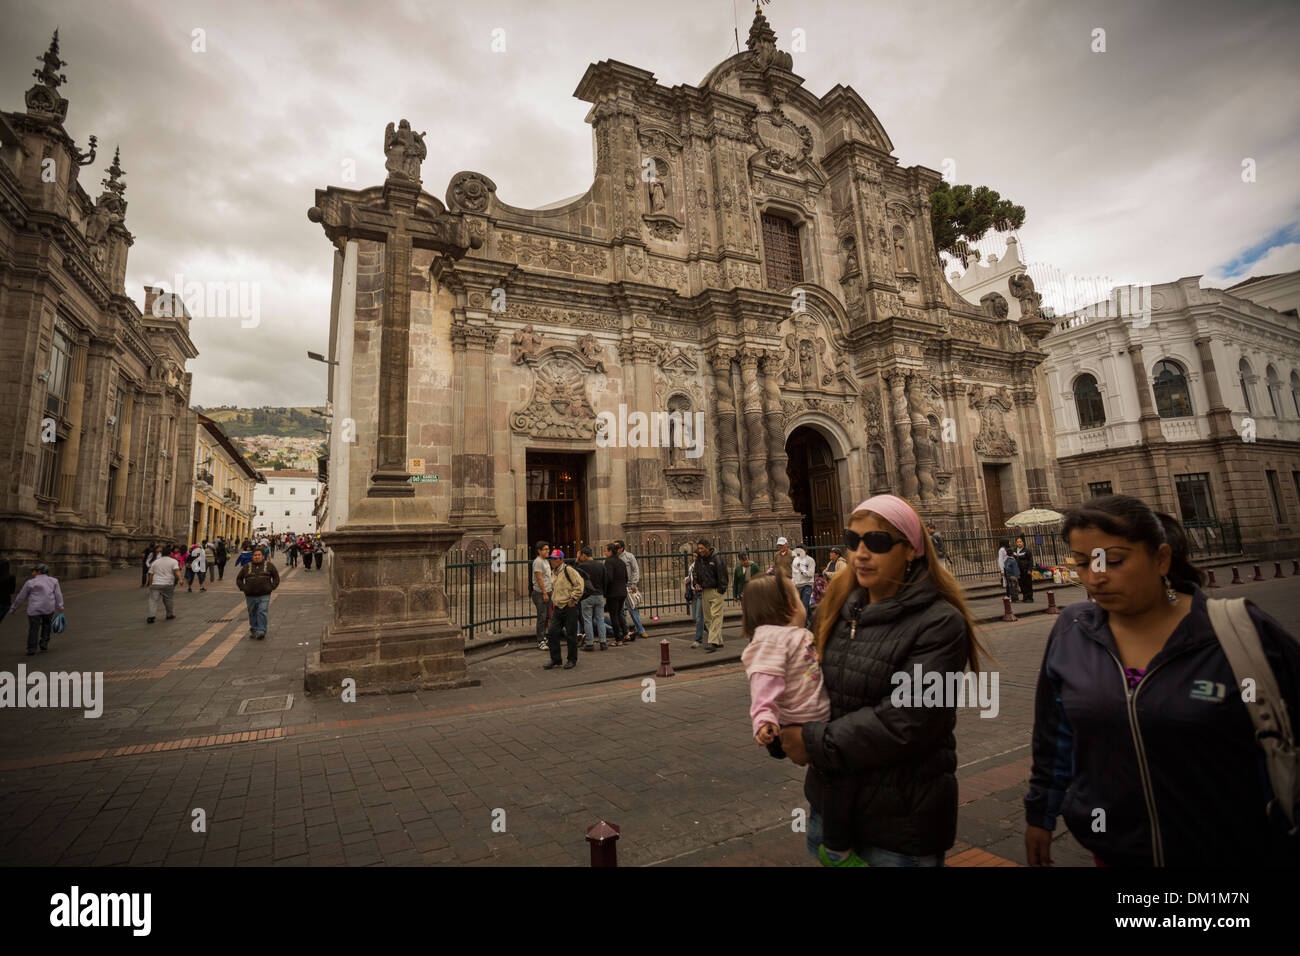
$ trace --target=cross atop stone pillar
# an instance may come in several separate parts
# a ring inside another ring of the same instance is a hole
[[[403,120],[398,129],[389,123],[384,144],[389,174],[383,186],[359,191],[331,187],[318,191],[308,219],[321,224],[330,240],[339,245],[362,239],[384,243],[384,278],[378,370],[379,396],[375,415],[376,457],[365,496],[349,508],[346,523],[322,536],[330,549],[331,621],[326,626],[319,652],[307,662],[305,684],[309,691],[336,692],[345,679],[354,679],[358,693],[392,692],[477,683],[465,680],[464,640],[449,615],[445,584],[445,554],[463,533],[436,518],[431,498],[416,494],[407,469],[408,379],[411,313],[411,268],[414,249],[428,249],[455,261],[482,242],[472,237],[463,218],[420,189],[419,167],[425,155],[424,139]]]

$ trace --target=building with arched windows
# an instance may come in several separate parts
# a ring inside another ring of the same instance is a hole
[[[1051,401],[1064,504],[1110,492],[1136,495],[1180,518],[1198,535],[1222,533],[1235,524],[1246,550],[1264,554],[1289,553],[1300,541],[1300,320],[1293,309],[1283,312],[1258,304],[1234,290],[1247,291],[1249,283],[1227,290],[1201,288],[1196,276],[1113,297],[1059,318],[1042,343],[1049,356],[1044,366]],[[1265,290],[1291,289],[1295,284],[1274,281]]]
[[[935,170],[901,164],[883,125],[857,91],[839,84],[819,96],[806,88],[762,13],[756,13],[745,48],[716,66],[696,85],[663,85],[647,70],[610,60],[589,65],[574,94],[588,103],[594,146],[593,185],[579,196],[533,210],[511,206],[486,174],[453,174],[442,201],[421,195],[422,211],[470,237],[459,258],[416,249],[412,255],[408,460],[426,472],[415,494],[432,498],[435,513],[466,532],[466,547],[516,546],[528,540],[603,542],[618,536],[672,549],[706,535],[727,545],[787,537],[840,536],[848,509],[876,491],[903,494],[941,527],[1001,527],[1004,517],[1057,500],[1037,342],[1049,329],[1028,285],[1025,312],[966,301],[948,284],[933,241],[928,196],[942,180]],[[368,487],[383,399],[379,327],[387,249],[336,214],[359,203],[378,209],[395,190],[392,177],[382,191],[318,190],[313,215],[337,246],[331,346],[334,423],[354,422],[355,441],[332,437],[327,525],[342,524]],[[663,448],[679,432],[697,442],[687,454]]]

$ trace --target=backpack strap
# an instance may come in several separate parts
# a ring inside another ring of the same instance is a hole
[[[1282,802],[1281,810],[1291,826],[1290,834],[1296,834],[1295,806],[1300,802],[1300,757],[1295,750],[1295,740],[1286,706],[1248,610],[1246,598],[1207,600],[1207,606],[1212,626],[1236,678],[1239,692],[1244,680],[1251,679],[1255,687],[1255,700],[1243,702],[1255,728],[1255,740],[1265,754],[1269,778],[1275,798],[1265,810],[1271,813],[1272,803]]]

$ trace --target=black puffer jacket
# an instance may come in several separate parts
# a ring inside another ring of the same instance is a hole
[[[895,686],[890,677],[900,671],[911,674],[918,664],[926,672],[964,672],[968,650],[965,622],[959,610],[940,597],[925,567],[917,566],[895,596],[872,605],[864,588],[857,588],[846,601],[824,651],[822,669],[831,707],[830,722],[804,724],[803,739],[811,761],[804,792],[814,807],[822,805],[823,773],[848,775],[855,779],[856,850],[875,847],[911,855],[942,854],[955,843],[957,816],[955,707],[893,707],[890,698]]]

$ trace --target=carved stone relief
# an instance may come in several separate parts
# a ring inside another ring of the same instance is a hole
[[[587,371],[574,359],[557,354],[535,368],[532,395],[524,407],[513,412],[510,417],[510,426],[513,431],[541,438],[593,439],[595,435],[596,415],[586,392]]]
[[[1017,444],[1010,436],[1006,428],[1005,415],[1013,409],[1013,403],[1009,390],[1004,387],[996,391],[991,392],[981,385],[972,385],[967,393],[969,405],[980,413],[981,424],[980,431],[974,442],[974,449],[978,454],[994,457],[1008,457],[1017,453]]]

